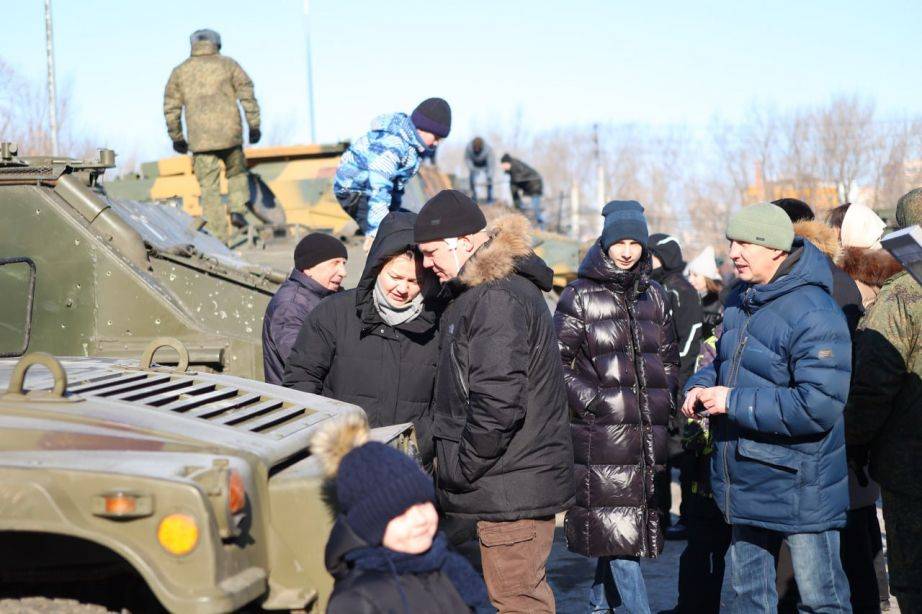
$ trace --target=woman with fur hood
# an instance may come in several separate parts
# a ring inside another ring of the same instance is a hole
[[[864,308],[868,309],[872,305],[885,281],[902,270],[901,266],[881,245],[880,240],[887,226],[874,211],[864,205],[851,204],[844,217],[840,237],[842,249],[838,259],[839,266],[854,279],[861,294]]]
[[[852,278],[834,262],[839,252],[838,236],[835,229],[816,220],[813,210],[803,201],[793,198],[783,198],[771,202],[786,212],[794,226],[795,235],[808,240],[826,256],[833,278],[832,297],[845,315],[850,334],[853,336],[863,312],[859,290]]]
[[[435,494],[431,479],[425,475],[410,457],[380,442],[370,441],[368,426],[363,414],[350,414],[323,427],[312,439],[311,452],[321,460],[329,477],[335,482],[337,517],[326,547],[325,558],[327,568],[336,581],[327,609],[328,614],[418,613],[445,614],[471,611],[489,605],[484,582],[466,559],[451,550],[443,533],[438,532],[438,515],[434,506]]]
[[[586,556],[599,557],[589,599],[591,612],[609,612],[620,603],[632,614],[651,612],[638,558],[658,556],[663,548],[662,521],[656,505],[654,476],[666,466],[669,415],[674,414],[679,367],[679,355],[675,328],[665,290],[651,278],[651,255],[647,248],[649,236],[642,206],[635,201],[612,201],[603,208],[604,230],[581,264],[578,279],[567,286],[561,296],[554,319],[568,393],[576,468],[577,504],[566,513],[565,528],[568,549]]]

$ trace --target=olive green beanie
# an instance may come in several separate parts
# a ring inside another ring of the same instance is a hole
[[[760,245],[769,248],[790,252],[795,235],[792,222],[783,209],[773,204],[765,202],[744,207],[730,218],[726,232],[726,239]]]

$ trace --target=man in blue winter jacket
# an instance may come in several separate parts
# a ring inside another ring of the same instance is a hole
[[[366,250],[368,249],[381,221],[391,211],[400,209],[404,187],[418,171],[422,156],[449,135],[451,126],[451,108],[442,98],[429,98],[420,103],[409,116],[404,113],[385,114],[374,119],[370,131],[357,139],[342,156],[334,181],[333,193],[346,212],[355,219],[366,238]]]
[[[683,414],[690,418],[709,416],[715,444],[710,473],[715,500],[733,530],[731,546],[733,609],[738,612],[772,612],[776,611],[775,558],[783,540],[788,544],[803,608],[818,612],[850,612],[849,589],[839,558],[839,529],[845,525],[848,496],[843,417],[851,370],[851,344],[845,317],[831,296],[832,277],[825,257],[811,242],[796,236],[789,218],[780,207],[764,203],[746,207],[731,218],[726,233],[730,243],[730,255],[741,283],[728,298],[715,362],[688,379]]]

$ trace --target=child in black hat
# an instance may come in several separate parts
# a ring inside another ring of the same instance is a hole
[[[310,451],[321,459],[329,476],[334,480],[339,514],[326,547],[325,561],[336,583],[326,612],[331,614],[389,612],[446,614],[471,611],[489,604],[485,584],[463,556],[450,550],[445,535],[438,531],[438,517],[434,504],[434,489],[431,481],[410,457],[380,442],[369,441],[369,430],[363,414],[351,414],[324,427],[313,438]]]

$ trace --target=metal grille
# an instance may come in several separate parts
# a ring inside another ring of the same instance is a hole
[[[52,166],[0,166],[0,181],[36,181],[44,179],[53,180],[57,178],[61,173]]]
[[[277,439],[281,439],[327,417],[325,413],[313,411],[303,406],[236,387],[198,380],[192,375],[149,372],[134,372],[114,373],[110,371],[99,375],[91,374],[69,388],[67,393],[135,403],[167,412],[173,412]]]

